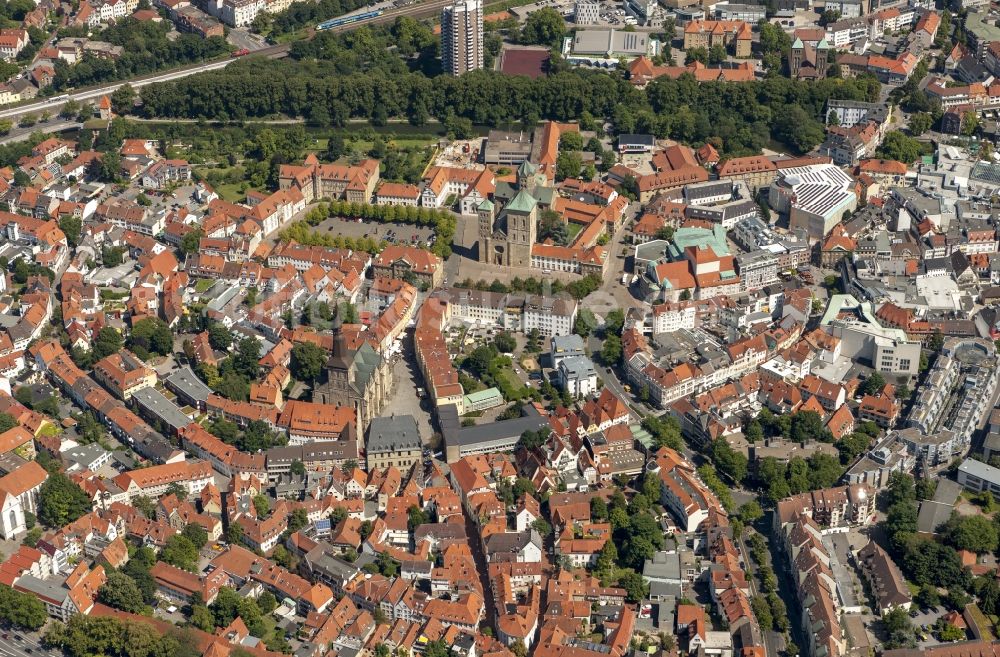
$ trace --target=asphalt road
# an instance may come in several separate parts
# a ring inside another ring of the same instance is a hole
[[[40,122],[32,126],[24,127],[15,126],[9,133],[0,139],[0,145],[15,143],[26,140],[35,132],[51,133],[64,131],[73,128],[79,128],[83,124],[74,121],[55,118],[47,122]]]
[[[7,657],[35,657],[39,655],[52,656],[56,656],[62,654],[58,651],[52,650],[42,647],[39,642],[40,636],[36,634],[30,634],[18,631],[11,630],[7,632],[9,639],[0,639],[0,656]],[[16,636],[23,637],[17,641]]]
[[[135,89],[151,84],[172,81],[205,72],[219,70],[234,62],[246,59],[228,57],[225,59],[202,63],[152,75],[144,76],[99,87],[72,92],[66,97],[45,99],[0,111],[0,119],[14,119],[27,114],[48,111],[55,114],[61,106],[71,99],[81,103],[95,101],[105,95],[109,95],[125,84],[129,84]],[[363,25],[370,25],[390,22],[401,16],[424,17],[434,14],[445,6],[451,4],[452,0],[430,0],[385,12],[380,16],[335,28],[329,31],[337,33],[351,31]],[[290,49],[290,44],[282,44],[253,51],[252,56],[264,56],[270,58],[285,57]]]

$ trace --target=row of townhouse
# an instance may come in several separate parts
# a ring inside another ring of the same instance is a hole
[[[239,450],[223,442],[196,423],[192,423],[179,431],[182,446],[207,462],[216,470],[226,476],[254,476],[273,483],[290,474],[294,463],[299,461],[308,472],[331,472],[358,458],[357,442],[338,440],[321,440],[298,445],[272,448],[263,453],[251,454]]]
[[[435,293],[434,297],[446,303],[449,309],[449,319],[470,325],[493,326],[513,331],[528,332],[534,329],[547,336],[571,335],[578,308],[577,302],[566,295],[540,295],[517,293],[498,293],[459,288],[446,288]]]
[[[121,402],[115,399],[98,384],[77,367],[70,357],[57,341],[35,343],[28,351],[35,367],[46,375],[70,397],[77,406],[92,411],[99,420],[106,424],[116,437],[127,442],[141,455],[158,463],[170,463],[184,460],[184,453],[171,446],[167,440],[138,417]]]
[[[181,461],[123,472],[111,480],[127,495],[130,501],[141,496],[153,499],[161,497],[173,486],[180,486],[188,496],[193,498],[199,495],[204,487],[213,482],[213,474],[212,465],[208,462]]]
[[[855,43],[866,40],[874,41],[880,38],[887,32],[897,32],[913,28],[922,20],[927,22],[926,16],[934,16],[939,24],[940,19],[936,12],[921,10],[914,6],[899,6],[881,10],[864,16],[845,17],[826,26],[825,36],[828,43],[838,49],[845,49]]]

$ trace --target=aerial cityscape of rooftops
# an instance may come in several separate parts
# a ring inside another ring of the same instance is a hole
[[[1000,148],[1000,4],[974,0],[0,0],[0,657],[1000,657]]]

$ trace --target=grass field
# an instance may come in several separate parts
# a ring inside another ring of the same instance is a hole
[[[196,292],[201,293],[205,292],[212,287],[215,281],[211,279],[200,279],[196,281],[195,286]]]
[[[497,377],[497,381],[502,394],[509,401],[519,399],[528,394],[528,391],[511,368],[505,366],[499,373]]]
[[[583,229],[585,227],[581,224],[571,222],[567,222],[567,233],[571,244],[576,237]]]
[[[223,184],[214,187],[215,191],[219,194],[220,197],[229,202],[237,203],[243,200],[246,194],[239,191],[240,184]]]

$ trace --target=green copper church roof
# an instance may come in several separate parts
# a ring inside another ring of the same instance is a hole
[[[507,211],[523,214],[527,214],[533,211],[537,204],[537,200],[524,190],[520,190],[517,194],[506,207]]]

